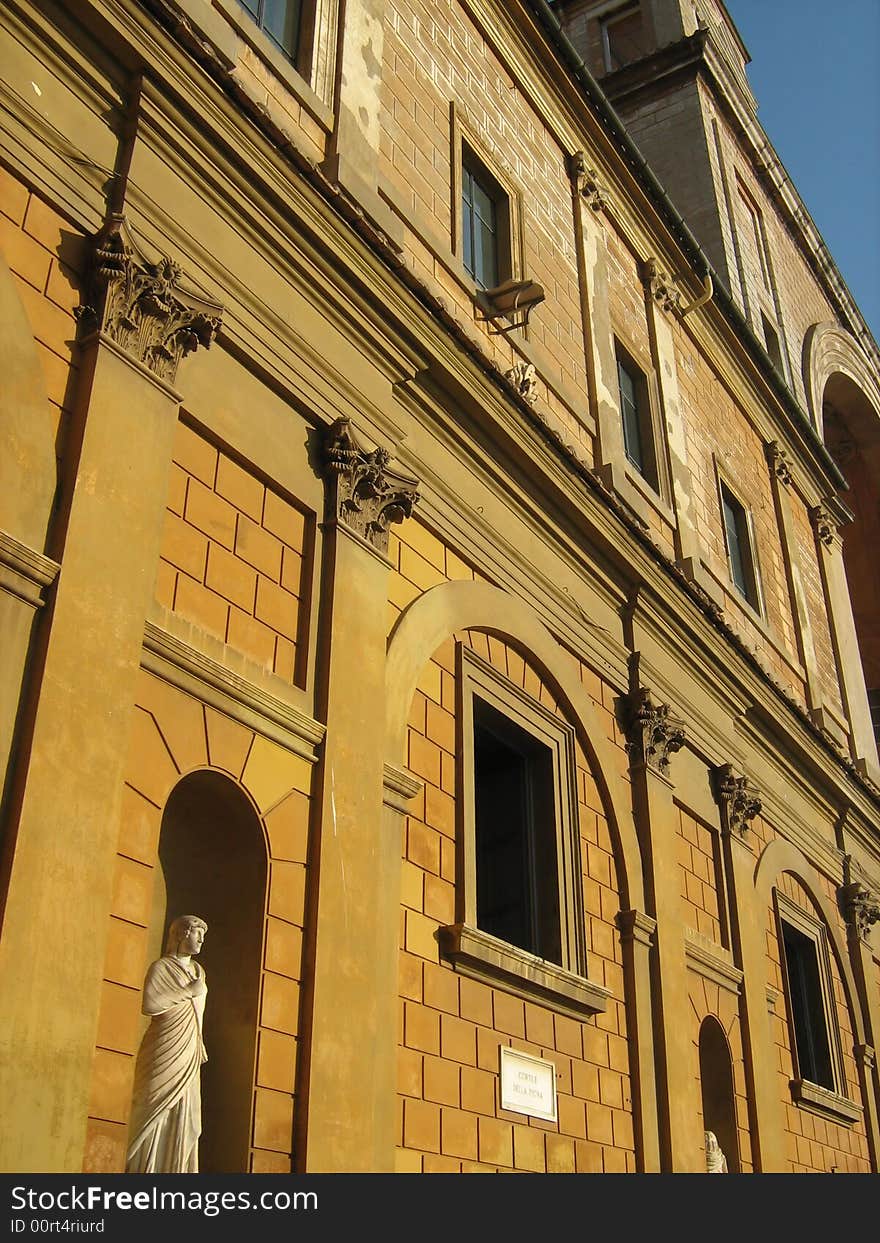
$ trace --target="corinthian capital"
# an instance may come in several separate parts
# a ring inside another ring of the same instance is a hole
[[[735,774],[732,764],[724,764],[714,770],[714,787],[716,799],[722,809],[723,817],[723,827],[744,837],[750,826],[750,821],[762,811],[762,802],[756,790],[747,777]]]
[[[147,259],[134,243],[123,216],[112,215],[94,240],[89,300],[77,309],[77,318],[82,324],[99,330],[166,382],[173,384],[180,360],[200,346],[209,347],[221,323],[222,307],[181,286],[182,273],[178,264],[164,256],[154,262]]]
[[[578,192],[584,199],[593,211],[598,212],[607,208],[609,203],[608,192],[599,179],[599,175],[596,169],[588,166],[584,151],[577,151],[571,158],[571,170],[575,180]]]
[[[647,291],[654,302],[664,311],[675,311],[681,309],[681,294],[674,284],[670,276],[660,269],[658,262],[655,258],[651,258],[640,264],[640,275]]]
[[[683,725],[672,716],[670,706],[666,704],[655,704],[649,690],[645,688],[640,688],[627,696],[628,738],[628,749],[633,762],[641,761],[665,775],[669,769],[670,755],[680,750],[687,743]]]
[[[417,479],[393,471],[389,467],[390,455],[382,447],[367,452],[357,441],[348,418],[340,418],[327,430],[324,449],[325,476],[331,489],[330,504],[332,517],[356,533],[383,554],[387,551],[390,525],[410,516],[419,498]]]
[[[874,924],[880,922],[880,904],[868,888],[859,882],[855,881],[841,887],[839,891],[840,906],[846,922],[852,927],[860,939],[867,939]]]

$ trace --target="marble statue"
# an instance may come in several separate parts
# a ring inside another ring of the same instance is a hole
[[[710,1131],[705,1131],[705,1146],[707,1173],[728,1173],[727,1161],[714,1133]]]
[[[144,984],[142,1010],[151,1020],[137,1056],[126,1173],[194,1173],[198,1171],[198,1143],[201,1132],[200,1070],[207,1057],[202,1037],[203,1016],[207,990],[204,971],[194,958],[200,951],[208,925],[197,916],[187,915],[176,918],[169,928],[164,955],[148,967]]]

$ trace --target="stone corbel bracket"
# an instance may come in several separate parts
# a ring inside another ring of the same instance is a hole
[[[681,293],[676,287],[672,278],[661,269],[656,258],[650,258],[640,263],[639,272],[647,293],[660,309],[667,312],[682,312],[682,302]]]
[[[765,455],[771,471],[782,484],[787,487],[792,485],[793,479],[791,463],[788,454],[778,441],[773,441],[765,444]]]
[[[575,182],[578,193],[595,213],[608,209],[610,201],[608,192],[599,179],[599,175],[596,169],[588,166],[584,151],[578,151],[572,155],[570,160],[571,174]]]
[[[625,700],[626,723],[628,739],[627,747],[632,763],[642,762],[664,775],[668,774],[671,755],[682,749],[686,742],[686,736],[683,724],[673,716],[669,705],[655,703],[649,690],[642,687],[630,693]]]
[[[418,480],[389,469],[390,454],[381,447],[368,451],[356,440],[349,418],[339,418],[326,432],[323,450],[324,474],[329,486],[328,505],[328,519],[343,524],[383,555],[387,554],[390,526],[411,516],[419,499]]]
[[[538,381],[534,365],[523,361],[519,361],[505,373],[505,377],[513,385],[524,400],[530,404],[534,404],[538,395]]]
[[[88,300],[78,308],[75,315],[86,331],[100,331],[166,383],[173,384],[180,361],[201,346],[208,348],[221,327],[222,307],[183,287],[181,267],[168,257],[161,257],[154,262],[146,258],[133,239],[124,216],[114,213],[95,237]]]
[[[762,811],[762,801],[753,785],[747,777],[736,774],[732,764],[728,763],[713,769],[713,781],[715,796],[722,812],[722,828],[744,839],[752,820]]]

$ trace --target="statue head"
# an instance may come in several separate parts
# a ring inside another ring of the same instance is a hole
[[[207,923],[199,917],[194,915],[183,915],[174,919],[168,930],[164,951],[166,955],[178,955],[185,943],[189,943],[183,951],[187,954],[199,953],[201,946],[201,942],[207,929]],[[201,937],[192,935],[201,931]]]

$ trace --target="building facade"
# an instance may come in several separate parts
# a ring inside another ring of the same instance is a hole
[[[124,1165],[144,973],[174,916],[193,911],[208,922],[201,1169],[212,1171],[704,1171],[707,1131],[715,1134],[731,1171],[876,1171],[880,1157],[880,771],[875,733],[880,693],[880,352],[756,117],[742,43],[721,0],[79,0],[9,0],[2,10],[0,494],[0,755],[4,768],[0,946],[2,1170],[118,1172]],[[540,1059],[541,1102],[510,1109],[510,1051]]]

